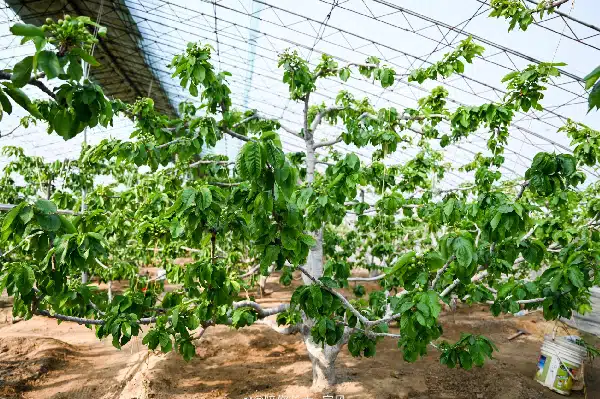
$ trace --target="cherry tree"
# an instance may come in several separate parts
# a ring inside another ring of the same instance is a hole
[[[440,340],[444,329],[438,319],[444,302],[486,303],[494,315],[541,308],[547,321],[590,311],[589,289],[598,283],[600,197],[597,184],[582,185],[600,155],[600,132],[571,120],[560,131],[571,138],[573,153],[537,153],[521,181],[501,178],[510,126],[518,112],[543,111],[544,92],[550,79],[559,75],[558,63],[539,63],[505,76],[506,94],[501,102],[447,109],[448,93],[441,85],[419,100],[417,109],[376,108],[366,99],[341,90],[333,104],[315,104],[311,99],[322,79],[369,79],[386,89],[401,77],[420,84],[462,73],[485,49],[468,37],[436,63],[403,76],[374,56],[361,63],[341,64],[326,54],[314,68],[292,49],[280,54],[278,63],[291,100],[304,104],[302,126],[288,126],[252,110],[233,109],[225,72],[217,72],[211,62],[211,46],[193,42],[170,62],[174,77],[197,101],[180,104],[177,119],[161,114],[147,97],[130,104],[105,97],[101,87],[84,78],[83,64],[98,65],[89,52],[102,28],[88,18],[65,16],[64,20],[48,20],[43,27],[15,23],[10,32],[35,44],[35,53],[16,63],[11,72],[0,73],[2,111],[10,114],[14,105],[29,111],[22,124],[37,123],[68,140],[97,125],[110,126],[118,115],[130,118],[135,125],[129,140],[105,140],[95,146],[83,148],[79,160],[46,164],[16,148],[4,149],[14,159],[4,171],[2,197],[0,285],[14,300],[13,315],[27,318],[38,315],[93,327],[99,339],[110,336],[117,349],[144,330],[143,342],[150,350],[177,351],[187,360],[193,358],[197,341],[211,325],[229,325],[236,330],[260,322],[283,334],[300,334],[313,366],[313,389],[326,389],[335,384],[335,359],[345,345],[353,356],[375,356],[378,341],[386,337],[396,339],[405,361],[413,362],[431,350],[439,351],[440,361],[450,367],[480,366],[497,350],[489,338],[465,333],[456,343]],[[461,168],[474,178],[459,187],[441,190],[434,187],[453,167],[444,160],[444,149],[482,131],[487,131],[487,149]],[[291,285],[293,272],[302,274],[303,284],[295,289],[289,301],[267,309],[243,293],[276,270],[282,285]],[[533,12],[512,12],[518,1],[492,1],[493,14],[525,29]],[[203,149],[214,147],[225,135],[245,142],[234,161],[222,155],[202,156]],[[127,290],[112,296],[80,278],[83,272],[102,280],[129,279]],[[174,290],[165,291],[162,280],[140,275],[140,268],[151,263],[163,265]],[[304,142],[303,152],[285,153],[279,135],[294,135]],[[355,153],[337,151],[339,144],[373,150],[370,162],[363,162]],[[418,149],[417,155],[400,165],[390,162],[392,154],[409,147]],[[319,133],[324,123],[342,127],[340,136],[323,138]],[[21,90],[28,84],[47,97],[33,101]],[[193,262],[182,266],[173,260],[184,253],[193,254]],[[552,11],[565,1],[542,5],[537,12]],[[95,184],[98,175],[113,176],[111,184]],[[367,293],[361,282],[376,282],[380,288]],[[368,278],[355,276],[359,268],[374,270]],[[15,186],[13,174],[19,174],[26,185]]]

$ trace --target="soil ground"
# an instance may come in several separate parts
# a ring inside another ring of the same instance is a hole
[[[438,354],[433,350],[429,355],[413,364],[405,363],[394,339],[386,339],[377,346],[375,358],[353,358],[345,348],[337,359],[337,376],[339,383],[334,392],[311,393],[311,368],[305,348],[299,336],[282,336],[264,325],[256,325],[237,331],[224,326],[209,328],[197,345],[197,357],[188,363],[174,353],[165,355],[147,352],[139,336],[121,350],[113,348],[109,339],[99,341],[88,328],[70,323],[57,324],[55,320],[39,317],[13,324],[10,317],[10,303],[6,297],[0,297],[0,398],[148,399],[185,398],[268,398],[283,399],[326,398],[325,394],[342,395],[346,399],[390,399],[394,398],[439,399],[523,399],[563,398],[533,381],[540,346],[544,335],[551,333],[554,324],[545,322],[540,313],[532,313],[522,317],[509,316],[494,318],[484,306],[463,307],[454,312],[445,312],[441,317],[445,339],[456,340],[462,331],[486,335],[493,340],[500,350],[485,366],[468,371],[448,368],[440,364]],[[587,399],[600,398],[600,363],[586,365]],[[267,290],[274,293],[257,301],[269,307],[289,299],[291,289],[281,289],[274,279],[267,284]],[[519,327],[531,333],[510,341],[506,338],[513,334]],[[574,392],[571,397],[584,398],[584,392]]]

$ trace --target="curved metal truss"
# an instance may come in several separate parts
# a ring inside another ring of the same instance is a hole
[[[291,0],[202,0],[194,2],[179,0],[93,0],[85,2],[88,10],[104,10],[107,16],[103,23],[108,29],[107,45],[118,49],[114,62],[126,66],[126,79],[116,78],[116,85],[143,84],[142,74],[149,73],[157,83],[158,94],[164,92],[175,109],[180,101],[194,101],[171,77],[167,65],[175,54],[182,52],[190,41],[209,42],[215,49],[214,61],[218,68],[234,73],[230,80],[234,104],[241,109],[257,109],[262,114],[281,119],[291,125],[301,126],[302,105],[289,100],[277,66],[277,55],[287,48],[294,48],[314,66],[325,52],[341,62],[362,62],[368,56],[375,55],[402,75],[435,62],[469,36],[486,48],[485,54],[466,67],[465,72],[441,81],[415,85],[401,77],[386,91],[359,77],[342,82],[337,79],[322,79],[312,101],[332,104],[339,90],[346,90],[358,97],[367,96],[376,107],[416,107],[419,98],[427,95],[432,88],[441,85],[448,89],[450,108],[501,100],[506,92],[501,81],[504,75],[534,63],[553,61],[568,63],[561,70],[561,76],[552,80],[543,102],[545,110],[518,114],[512,126],[504,170],[506,178],[517,178],[523,175],[537,151],[571,152],[568,139],[556,130],[570,118],[600,128],[600,113],[587,113],[587,96],[582,77],[600,63],[600,14],[594,0],[579,0],[567,3],[557,12],[534,24],[526,31],[507,32],[508,25],[504,20],[489,19],[489,0],[473,0],[424,2],[415,0],[313,0],[300,2]],[[77,140],[66,143],[59,138],[28,130],[10,130],[18,121],[13,117],[0,134],[12,133],[9,137],[0,138],[0,145],[17,144],[31,147],[39,154],[51,158],[76,156],[79,150]],[[0,10],[0,62],[9,67],[24,55],[22,47],[8,34],[8,27],[22,16],[16,4],[27,11],[27,18],[45,18],[44,12],[35,13],[42,0],[7,1]],[[485,143],[487,132],[482,130],[465,141],[445,149],[445,157],[455,168],[444,181],[444,185],[455,186],[471,176],[457,170],[479,152],[486,153]],[[125,136],[132,126],[123,120],[124,126],[89,134],[92,142],[108,135]],[[418,149],[400,149],[388,162],[399,163],[411,158]],[[302,143],[294,136],[283,133],[284,144],[289,151],[302,150]],[[338,136],[341,127],[323,127],[317,134],[317,141]],[[336,146],[340,152],[353,151],[366,160],[370,158],[370,148],[357,150],[342,143]],[[240,143],[229,138],[217,151],[235,154]],[[58,1],[65,10],[73,9],[74,1]],[[128,16],[130,25],[122,24],[115,16]],[[110,76],[99,75],[96,79],[110,85]],[[536,0],[523,0],[528,7],[536,7]],[[597,171],[589,170],[590,175],[598,177]]]

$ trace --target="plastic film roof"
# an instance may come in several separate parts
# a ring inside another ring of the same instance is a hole
[[[314,66],[325,52],[341,63],[362,62],[373,54],[402,75],[435,62],[469,36],[486,48],[484,55],[467,64],[464,73],[442,80],[417,85],[400,78],[387,90],[355,74],[345,83],[336,78],[320,80],[317,92],[311,96],[312,102],[332,105],[339,90],[347,90],[359,98],[367,96],[375,107],[417,107],[417,100],[440,84],[449,91],[449,108],[502,100],[505,86],[501,82],[502,76],[536,62],[567,62],[560,77],[553,79],[542,102],[546,110],[517,114],[511,128],[503,174],[509,179],[521,177],[538,151],[569,152],[569,139],[557,130],[570,118],[600,129],[600,112],[587,113],[587,96],[582,78],[600,63],[600,9],[595,0],[578,0],[564,4],[558,12],[533,25],[525,32],[516,30],[508,32],[508,21],[487,18],[490,11],[488,0],[311,0],[303,1],[281,0],[162,1],[156,0],[85,0],[87,14],[108,28],[108,39],[116,52],[116,58],[128,80],[116,73],[92,77],[104,86],[114,79],[126,85],[133,81],[146,96],[166,95],[174,109],[180,101],[194,100],[172,78],[167,65],[175,54],[183,52],[190,40],[210,44],[216,49],[212,60],[217,68],[234,74],[229,80],[234,106],[239,109],[255,109],[265,116],[280,119],[286,126],[300,130],[303,104],[289,100],[287,86],[281,82],[282,70],[277,68],[277,54],[288,48],[294,48]],[[44,125],[27,129],[19,128],[10,135],[0,138],[0,145],[21,145],[29,152],[51,159],[78,156],[82,136],[66,142],[56,135],[47,135]],[[0,63],[2,68],[10,67],[32,50],[10,35],[8,28],[22,16],[28,17],[23,10],[37,1],[9,1],[0,10]],[[444,156],[456,169],[468,162],[479,152],[486,153],[487,132],[483,130],[463,141],[444,149]],[[91,129],[87,135],[90,144],[108,136],[126,138],[132,129],[130,121],[118,120],[113,129]],[[452,188],[473,177],[454,169],[446,175],[441,185]],[[317,130],[316,141],[329,140],[338,136],[343,127],[323,125]],[[242,142],[227,137],[215,151],[234,156]],[[304,147],[300,139],[281,131],[284,146],[287,151],[301,151]],[[391,155],[387,163],[402,163],[415,155],[420,148],[408,148]],[[368,163],[373,148],[357,149],[342,143],[335,146],[340,152],[353,151]],[[1,121],[0,132],[3,137],[18,124],[18,115],[13,114]],[[76,1],[60,1],[65,13],[77,14],[72,11]],[[119,25],[116,16],[130,20],[129,26]],[[36,88],[26,88],[30,96],[42,95]],[[122,30],[136,30],[135,41]],[[524,4],[534,8],[537,2],[528,0]],[[153,78],[139,79],[149,71]],[[597,177],[596,171],[588,171],[588,175]]]

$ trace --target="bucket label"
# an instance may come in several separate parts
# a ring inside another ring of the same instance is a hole
[[[571,375],[576,375],[578,369],[567,363],[563,363],[565,364],[561,364],[557,372],[554,384],[554,387],[557,389],[569,392],[572,388],[573,382]]]
[[[548,373],[548,367],[545,366],[550,363],[551,359],[549,356],[547,359],[547,356],[542,354],[539,359],[537,364],[536,379],[541,382],[544,382]]]

